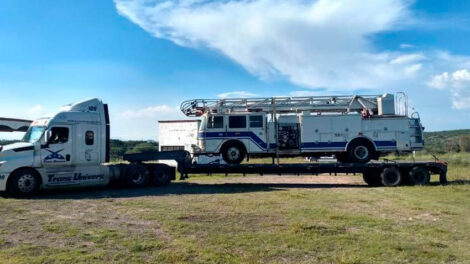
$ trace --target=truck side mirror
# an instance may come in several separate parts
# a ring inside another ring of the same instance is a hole
[[[46,143],[50,142],[51,136],[52,136],[52,132],[51,130],[47,130],[45,134],[46,136],[45,135],[46,139],[45,137]]]

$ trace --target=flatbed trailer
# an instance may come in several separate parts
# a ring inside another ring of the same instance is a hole
[[[431,175],[435,174],[439,175],[439,181],[442,185],[447,183],[447,163],[439,160],[431,161],[399,161],[387,160],[363,164],[355,163],[325,162],[307,163],[275,164],[197,164],[191,163],[191,155],[186,151],[169,151],[165,152],[151,152],[125,155],[124,160],[133,163],[140,163],[168,160],[176,161],[180,179],[184,180],[193,174],[248,174],[265,175],[269,174],[278,175],[307,175],[330,174],[362,174],[364,180],[368,185],[375,186],[396,186],[405,184],[418,185],[424,185],[430,182]]]

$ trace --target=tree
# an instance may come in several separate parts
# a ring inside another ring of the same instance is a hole
[[[461,151],[470,152],[470,134],[466,134],[468,135],[461,136],[460,139],[460,145]]]

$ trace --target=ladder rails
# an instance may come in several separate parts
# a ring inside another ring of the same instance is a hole
[[[365,108],[371,116],[378,113],[378,98],[392,97],[393,101],[393,95],[370,95],[330,96],[291,97],[248,98],[224,99],[197,99],[184,101],[180,107],[182,112],[188,116],[200,116],[206,113],[244,113],[248,112],[285,113],[314,112],[335,112],[339,113],[362,112]]]

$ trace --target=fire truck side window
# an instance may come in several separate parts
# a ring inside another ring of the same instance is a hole
[[[263,116],[249,116],[250,129],[251,128],[262,128],[263,126]]]
[[[62,144],[67,142],[68,141],[69,133],[69,129],[64,127],[53,127],[51,130],[51,136],[49,140],[49,143],[52,144]]]
[[[207,128],[211,129],[222,128],[223,128],[223,116],[210,116],[208,117]]]
[[[229,116],[229,128],[246,128],[246,116]]]

